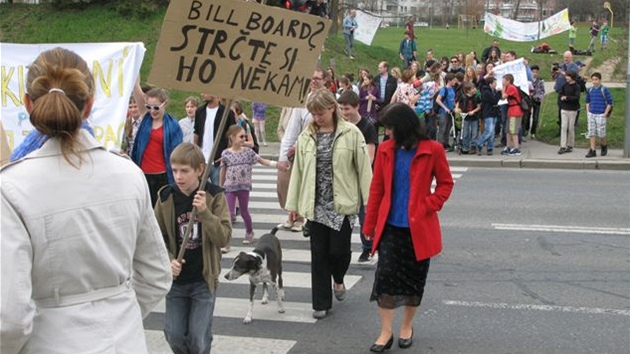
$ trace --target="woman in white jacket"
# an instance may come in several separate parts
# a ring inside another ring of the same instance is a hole
[[[22,158],[4,167],[0,172],[1,186],[1,257],[0,352],[4,354],[25,353],[147,353],[142,323],[142,319],[165,295],[171,283],[170,263],[151,205],[145,178],[133,162],[108,152],[87,131],[84,121],[90,114],[94,93],[94,81],[85,61],[73,52],[59,47],[40,54],[28,71],[24,101],[31,122],[41,137],[38,144],[17,148],[24,153]]]

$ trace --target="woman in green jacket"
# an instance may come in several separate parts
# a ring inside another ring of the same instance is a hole
[[[343,280],[351,259],[351,235],[353,227],[356,222],[361,200],[366,205],[372,174],[366,143],[360,130],[353,124],[346,122],[340,111],[334,96],[330,91],[322,89],[310,94],[306,105],[313,118],[309,126],[298,137],[294,163],[288,193],[286,207],[292,220],[296,220],[299,215],[309,219],[305,229],[310,233],[313,315],[316,319],[325,317],[332,306],[332,292],[340,302],[346,297],[346,289]],[[335,284],[331,292],[331,275]]]

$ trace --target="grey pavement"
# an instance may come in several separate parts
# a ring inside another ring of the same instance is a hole
[[[459,155],[454,152],[446,153],[450,166],[471,167],[491,167],[569,169],[591,169],[614,170],[630,170],[630,159],[623,158],[623,151],[619,149],[609,149],[607,156],[601,157],[598,150],[598,156],[594,158],[584,158],[589,149],[583,148],[574,148],[574,152],[561,155],[557,154],[559,146],[547,144],[527,138],[521,147],[523,155],[515,157],[503,156],[499,154],[500,148],[495,148],[495,154],[491,156]],[[260,145],[260,153],[263,157],[274,160],[278,159],[280,143],[270,142],[267,147]],[[575,139],[581,139],[583,136],[577,135]]]

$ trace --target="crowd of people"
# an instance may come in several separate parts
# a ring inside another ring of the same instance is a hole
[[[201,93],[201,99],[190,96],[184,102],[186,116],[178,120],[167,112],[169,97],[162,88],[135,85],[124,130],[122,150],[131,160],[106,152],[86,121],[94,101],[94,81],[84,60],[71,51],[58,48],[43,52],[29,68],[24,101],[35,129],[11,155],[12,164],[2,170],[2,270],[1,347],[3,353],[67,352],[64,348],[88,352],[98,348],[128,348],[130,352],[146,352],[141,319],[166,296],[165,337],[174,352],[209,353],[212,341],[212,322],[222,252],[228,252],[238,207],[246,225],[245,244],[256,242],[248,206],[252,182],[252,165],[260,163],[278,169],[278,201],[288,218],[280,226],[310,238],[313,318],[328,317],[335,297],[340,302],[348,296],[344,278],[351,261],[351,236],[354,225],[361,224],[362,252],[358,261],[365,262],[379,252],[370,301],[376,301],[381,322],[380,334],[369,350],[382,353],[394,344],[394,309],[405,308],[398,335],[398,347],[407,348],[413,344],[413,319],[422,300],[431,258],[442,250],[438,213],[451,194],[453,182],[445,155],[456,148],[463,154],[493,154],[495,137],[503,147],[501,154],[518,157],[523,136],[535,138],[545,89],[537,66],[526,63],[527,91],[520,89],[512,73],[502,74],[500,91],[494,67],[517,59],[515,51],[501,51],[497,39],[477,57],[475,51],[437,58],[431,48],[420,62],[413,32],[407,30],[400,46],[401,68],[382,61],[373,75],[368,67],[335,78],[333,68],[314,70],[305,107],[282,109],[279,125],[281,143],[278,163],[258,156],[259,141],[266,145],[266,104],[252,102],[253,122],[245,115],[243,103],[236,101],[229,107],[215,94]],[[602,156],[607,154],[606,121],[612,110],[612,99],[598,72],[591,75],[592,87],[586,90],[569,50],[553,74],[558,97],[559,155],[573,151],[580,96],[585,96],[591,147],[586,157],[595,157],[598,137]],[[118,335],[107,342],[79,325],[87,321]],[[352,56],[352,38],[346,38],[346,54]],[[48,172],[45,179],[28,178],[44,170]],[[350,11],[348,29],[357,29]],[[207,167],[208,182],[202,178]],[[37,190],[38,199],[29,198]]]

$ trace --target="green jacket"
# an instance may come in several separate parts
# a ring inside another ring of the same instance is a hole
[[[216,289],[221,269],[221,253],[220,248],[227,246],[230,242],[232,234],[232,229],[228,207],[223,189],[208,182],[205,188],[207,209],[203,212],[197,214],[202,226],[202,232],[203,276],[212,294]],[[177,259],[176,228],[174,205],[171,185],[166,185],[158,191],[159,199],[155,206],[155,215],[167,247],[170,259]]]
[[[358,215],[361,201],[366,206],[372,176],[372,172],[366,145],[364,138],[360,130],[355,125],[340,119],[337,125],[333,146],[333,175],[334,208],[336,212],[342,215]],[[298,136],[294,163],[292,169],[286,205],[287,211],[295,211],[308,219],[313,219],[314,215],[316,183],[316,163],[317,147],[316,134],[307,128]]]

